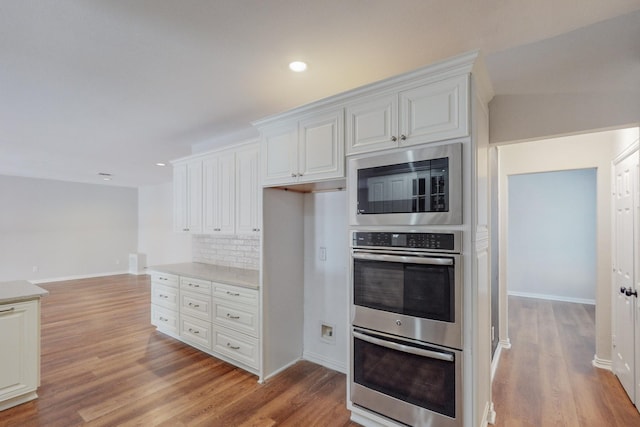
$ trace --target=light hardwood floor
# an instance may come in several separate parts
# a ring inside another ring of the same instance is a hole
[[[593,367],[591,362],[595,353],[595,306],[515,297],[509,297],[509,332],[512,348],[503,352],[493,385],[494,403],[497,414],[497,427],[517,427],[526,426],[625,427],[640,426],[640,415],[628,398],[617,379],[611,372]]]
[[[0,412],[0,426],[114,426],[119,425],[158,426],[354,426],[345,405],[345,375],[307,362],[301,362],[261,386],[256,377],[157,332],[149,323],[150,284],[147,276],[121,276],[43,284],[51,293],[42,300],[42,383],[37,400]],[[510,297],[510,332],[513,348],[503,353],[494,384],[494,399],[499,427],[543,426],[622,427],[640,426],[640,416],[628,399],[614,376],[609,372],[593,368],[590,363],[594,353],[594,307]]]
[[[0,412],[0,426],[28,426],[65,427],[82,425],[97,426],[135,425],[142,426],[357,426],[349,420],[350,414],[345,405],[345,375],[308,362],[300,362],[263,385],[257,384],[257,377],[159,333],[150,324],[150,287],[148,276],[120,276],[44,284],[50,295],[42,299],[42,382],[37,400]]]

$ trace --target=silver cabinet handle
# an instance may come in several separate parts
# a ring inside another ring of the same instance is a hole
[[[237,350],[240,349],[240,346],[236,346],[230,345],[232,344],[228,342],[227,345],[227,347],[233,350]]]
[[[159,318],[160,321],[167,322],[168,320],[168,319],[161,316]]]
[[[199,304],[188,303],[189,308],[190,307],[197,308],[199,307]]]
[[[229,291],[226,292],[227,294],[228,295],[236,297],[240,296],[240,294],[238,293],[233,293]]]
[[[397,137],[396,136],[392,136],[391,139],[392,142],[396,142],[397,141]]]
[[[12,308],[1,310],[0,309],[0,313],[9,313],[15,311],[15,307],[10,307]]]
[[[354,331],[353,336],[364,341],[377,345],[403,352],[450,362],[454,362],[454,356],[450,354],[417,348],[410,346],[399,344],[376,338]]]
[[[368,260],[377,261],[396,262],[416,264],[439,265],[454,265],[454,260],[450,258],[432,258],[415,256],[395,255],[373,253],[354,251],[353,256],[354,259]]]
[[[236,320],[240,318],[240,316],[234,316],[229,313],[227,313],[226,317],[230,319]]]
[[[401,140],[403,141],[407,139],[406,135],[402,134],[400,137],[400,141]]]
[[[291,173],[291,177],[295,177],[294,178],[298,175],[295,173]]]
[[[198,334],[201,332],[198,330],[194,330],[196,329],[189,328],[188,332],[189,330],[189,332],[194,334]]]
[[[159,294],[160,299],[161,298],[168,299],[168,296],[167,295]]]
[[[200,285],[191,283],[188,283],[188,286],[198,288],[200,287]]]

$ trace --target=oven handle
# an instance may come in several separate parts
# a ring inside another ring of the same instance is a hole
[[[353,258],[357,259],[379,261],[419,264],[438,265],[454,265],[454,260],[450,258],[439,258],[415,256],[414,253],[398,253],[401,255],[392,254],[394,255],[355,251],[353,253]]]
[[[353,332],[353,336],[364,341],[391,349],[403,352],[445,361],[452,362],[454,361],[454,356],[450,354],[427,350],[416,348],[417,347],[403,345],[376,338],[354,331]]]

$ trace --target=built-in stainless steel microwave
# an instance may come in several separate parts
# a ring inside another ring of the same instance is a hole
[[[463,219],[462,204],[462,142],[450,144],[410,149],[396,152],[350,159],[348,165],[350,223],[357,226],[420,225],[461,225]]]

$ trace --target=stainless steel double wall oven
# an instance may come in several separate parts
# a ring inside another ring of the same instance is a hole
[[[351,160],[349,167],[350,180],[356,176],[358,194],[351,197],[351,236],[352,308],[350,398],[354,405],[407,425],[454,427],[462,427],[463,298],[461,231],[448,231],[440,226],[462,224],[460,143],[433,149],[408,150],[397,155]]]

